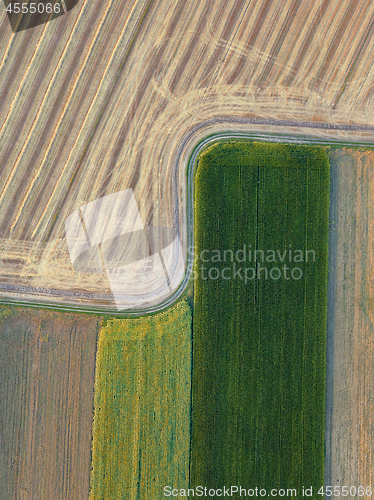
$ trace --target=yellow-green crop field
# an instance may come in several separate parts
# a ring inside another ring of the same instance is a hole
[[[157,315],[128,319],[110,319],[100,331],[97,352],[95,390],[95,408],[93,432],[93,449],[90,500],[159,499],[165,486],[170,484],[177,488],[184,488],[188,483],[189,469],[191,365],[191,311],[186,301],[181,301],[174,307]]]

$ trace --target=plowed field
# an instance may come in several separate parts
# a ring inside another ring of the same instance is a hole
[[[89,492],[89,477],[91,466],[91,447],[95,358],[98,329],[98,318],[92,317],[17,309],[10,310],[0,309],[0,462],[1,498],[5,500],[46,500],[52,498],[58,500],[87,500]]]

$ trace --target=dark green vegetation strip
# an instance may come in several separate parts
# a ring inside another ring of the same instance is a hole
[[[154,499],[163,498],[163,487],[170,484],[183,489],[188,483],[190,432],[191,356],[191,311],[186,301],[181,301],[171,309],[153,316],[128,319],[112,319],[100,330],[96,366],[95,395],[95,411],[93,433],[93,450],[90,500],[113,500]]]
[[[324,484],[324,442],[328,221],[329,187],[329,165],[325,150],[317,147],[256,143],[232,142],[215,144],[201,154],[196,174],[195,215],[195,294],[193,352],[191,486],[203,485],[212,488],[234,485],[250,488],[297,488],[297,496],[301,497],[301,488],[313,486],[313,498],[319,498],[314,490]],[[264,259],[258,251],[254,262],[254,250],[264,250]],[[273,280],[269,274],[274,267],[282,272],[272,271]],[[233,250],[233,263],[230,253],[222,250]],[[249,269],[245,283],[245,267]]]

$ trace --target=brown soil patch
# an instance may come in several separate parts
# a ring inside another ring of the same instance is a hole
[[[331,412],[331,425],[327,426],[328,450],[327,485],[372,486],[374,475],[374,307],[373,271],[374,227],[374,152],[340,150],[332,153],[331,158],[332,177],[331,237],[334,246],[331,250],[329,313],[329,340],[332,351],[328,356],[328,368],[331,376],[327,392],[332,391],[332,401],[328,399],[328,417]]]
[[[96,344],[99,322],[98,318],[79,315],[72,315],[23,309],[5,310],[1,308],[0,335],[0,466],[1,498],[5,500],[87,500],[89,493],[89,484],[91,464],[91,445],[93,410],[93,393]]]

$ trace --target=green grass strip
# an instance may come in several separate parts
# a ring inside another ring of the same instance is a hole
[[[186,301],[182,301],[170,309],[157,315],[127,319],[112,319],[100,330],[96,366],[94,426],[93,431],[93,450],[90,500],[113,500],[154,499],[163,497],[163,488],[167,485],[182,488],[188,485],[190,433],[191,356],[191,311]]]
[[[324,484],[324,426],[325,404],[329,169],[328,158],[323,148],[280,144],[239,142],[221,142],[210,147],[200,155],[195,180],[195,280],[193,352],[191,474],[191,487],[202,485],[213,489],[234,484],[246,488],[265,488],[268,494],[272,488],[297,489],[297,497],[301,497],[302,487],[313,487],[313,498],[320,498],[315,490]]]

